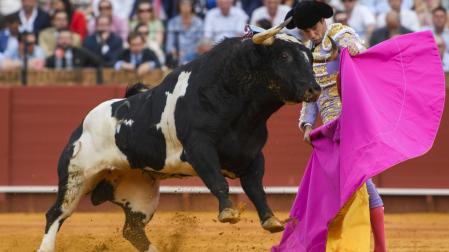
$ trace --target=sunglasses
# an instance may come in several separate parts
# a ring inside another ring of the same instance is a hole
[[[138,12],[142,12],[140,13],[145,12],[150,12],[154,9],[150,8],[145,8],[147,9],[138,9]]]
[[[356,0],[342,0],[343,4],[345,2],[352,2]]]
[[[113,8],[110,6],[101,6],[100,5],[99,10],[109,10]]]

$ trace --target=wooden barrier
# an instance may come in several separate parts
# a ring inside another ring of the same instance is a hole
[[[27,82],[27,86],[55,86],[53,85],[62,86],[89,86],[96,85],[97,81],[97,70],[92,68],[83,68],[85,69],[63,70],[58,70],[28,71]],[[154,70],[142,76],[138,76],[135,72],[125,71],[117,71],[113,69],[105,68],[102,72],[103,85],[115,85],[119,84],[128,85],[134,84],[135,82],[140,81],[150,86],[158,85],[163,78],[168,72],[163,70]],[[11,71],[0,71],[0,86],[21,86],[21,74],[19,70],[15,70]]]
[[[83,68],[85,69],[65,70],[52,70],[48,69],[40,71],[28,71],[28,86],[92,86],[97,84],[97,70],[92,68]],[[150,86],[158,85],[161,81],[171,70],[155,70],[150,72],[143,76],[138,76],[135,72],[125,71],[117,71],[106,67],[103,71],[103,85],[128,85],[133,84],[138,81],[141,81]],[[8,71],[0,71],[0,86],[21,86],[21,75],[20,70],[10,70]],[[446,79],[446,84],[449,88],[449,73],[445,75]]]

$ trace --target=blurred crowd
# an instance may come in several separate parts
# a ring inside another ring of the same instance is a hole
[[[226,37],[242,36],[247,23],[267,29],[282,22],[286,14],[296,2],[292,0],[95,0],[0,0],[0,71],[21,68],[26,61],[29,69],[39,70],[44,68],[57,69],[68,69],[99,66],[129,71],[135,71],[139,74],[144,74],[154,69],[166,67],[172,68],[190,61],[209,50],[218,42]],[[449,34],[447,12],[448,0],[326,0],[335,10],[334,16],[326,21],[343,23],[352,27],[368,46],[372,46],[397,35],[429,29],[433,32],[442,58],[444,71],[449,71]],[[297,36],[301,36],[300,31],[287,31]]]

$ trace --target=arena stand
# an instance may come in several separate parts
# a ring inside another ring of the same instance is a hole
[[[123,96],[126,86],[140,80],[152,86],[157,85],[166,73],[162,71],[154,71],[142,77],[136,77],[133,73],[105,70],[102,85],[96,85],[96,70],[86,69],[71,72],[59,71],[29,72],[28,87],[20,86],[20,72],[3,72],[0,76],[0,113],[3,118],[0,122],[0,212],[21,212],[46,211],[54,201],[57,179],[56,166],[59,154],[71,132],[78,125],[85,114],[98,103],[104,100]],[[406,162],[376,177],[375,180],[383,197],[387,212],[430,211],[449,211],[449,176],[447,152],[449,145],[449,116],[445,112],[435,144],[431,151],[424,156]],[[266,171],[264,181],[270,202],[275,211],[288,210],[294,197],[309,156],[311,148],[303,142],[297,128],[297,119],[300,106],[284,106],[269,121],[269,139],[264,151],[266,158]],[[164,180],[162,184],[159,210],[216,210],[217,202],[198,178]],[[253,209],[236,180],[229,180],[233,200],[246,203],[248,209]],[[96,207],[92,206],[87,196],[78,207],[82,211],[106,211],[119,209],[111,204],[106,204]],[[449,94],[449,87],[445,93]]]

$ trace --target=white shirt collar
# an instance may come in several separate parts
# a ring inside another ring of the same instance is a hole
[[[37,7],[34,7],[31,17],[27,20],[23,9],[19,11],[19,16],[21,23],[20,30],[21,32],[25,31],[32,32],[34,31],[34,22],[37,17],[38,11],[37,12]]]

